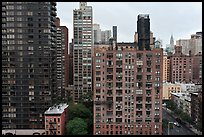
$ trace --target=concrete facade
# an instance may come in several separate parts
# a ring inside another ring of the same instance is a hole
[[[171,99],[171,93],[180,93],[181,91],[181,85],[176,83],[163,83],[163,91],[162,95],[163,95],[162,99],[165,100],[167,100]]]

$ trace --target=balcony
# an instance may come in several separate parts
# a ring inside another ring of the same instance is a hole
[[[136,118],[142,118],[142,115],[136,115]]]
[[[55,11],[57,10],[55,6],[51,6],[51,9]]]
[[[136,108],[136,111],[141,111],[143,109],[141,108]]]
[[[152,103],[151,99],[150,101],[146,101],[146,104],[151,104]]]
[[[136,101],[137,104],[142,104],[142,101]]]
[[[107,92],[107,96],[113,96],[112,92]]]

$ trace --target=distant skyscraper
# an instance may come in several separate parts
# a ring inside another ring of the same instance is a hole
[[[113,26],[113,38],[116,42],[117,44],[117,26]]]
[[[174,40],[173,35],[171,35],[170,40],[170,51],[173,53],[175,53],[175,47],[174,49],[175,44],[174,46]]]
[[[89,95],[86,93],[91,93],[92,91],[92,57],[93,37],[93,26],[92,22],[93,22],[92,8],[91,6],[87,6],[87,2],[80,2],[80,8],[73,11],[73,22],[74,26],[73,27],[74,33],[73,46],[74,50],[73,55],[73,62],[74,82],[74,89],[75,87],[74,94],[74,99],[73,97],[74,102],[78,102],[82,96],[83,95]]]
[[[202,32],[197,32],[196,34],[192,34],[190,39],[180,39],[176,41],[176,46],[182,46],[182,53],[186,55],[189,55],[189,51],[191,51],[191,54],[194,55],[199,54],[197,53],[201,54],[199,53],[200,51],[202,55]]]
[[[176,46],[182,46],[182,53],[186,55],[189,55],[190,44],[190,40],[188,39],[180,39],[176,41]]]
[[[111,30],[104,30],[106,31],[101,31],[101,43],[104,44],[108,44],[109,42],[110,37],[111,39]]]
[[[101,43],[101,32],[100,25],[98,24],[93,24],[94,38],[94,43],[98,43],[97,44]]]
[[[56,27],[54,22],[56,15],[56,2],[2,2],[2,129],[44,129],[44,111],[48,109],[52,104],[57,94],[56,85]]]
[[[138,41],[138,49],[141,50],[150,50],[150,22],[149,15],[147,14],[139,14],[138,17],[137,25]]]
[[[196,32],[196,34],[192,34],[191,37],[190,42],[190,46],[189,50],[191,50],[192,55],[195,55],[199,53],[200,51],[202,54],[202,32]]]
[[[174,44],[174,39],[172,34],[170,40],[170,44],[173,48]]]

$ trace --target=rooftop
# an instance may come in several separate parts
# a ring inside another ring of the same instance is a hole
[[[64,111],[68,106],[68,104],[64,103],[63,105],[62,103],[58,105],[55,105],[51,107],[47,110],[46,109],[45,114],[62,114]]]

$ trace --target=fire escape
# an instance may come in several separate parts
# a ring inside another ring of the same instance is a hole
[[[49,123],[50,125],[49,132],[50,130],[50,135],[56,135],[57,130],[56,126],[57,127],[56,125],[58,124],[55,122],[50,121]]]

